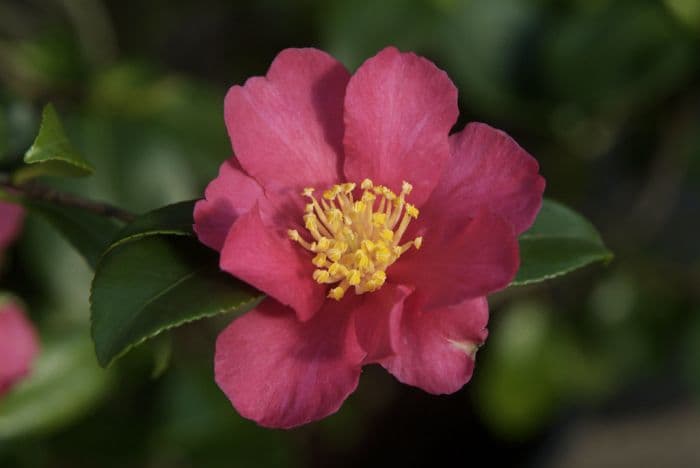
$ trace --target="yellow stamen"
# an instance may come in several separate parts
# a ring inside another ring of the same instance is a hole
[[[350,271],[347,277],[348,283],[353,286],[360,284],[361,278],[361,276],[360,271],[356,270],[351,270],[353,271]]]
[[[378,263],[383,264],[387,263],[391,260],[392,254],[386,247],[382,242],[375,252],[375,258]]]
[[[329,268],[328,270],[329,274],[335,277],[336,276],[345,276],[348,272],[348,270],[346,266],[340,263],[336,262],[334,262]]]
[[[376,226],[382,226],[386,224],[386,215],[385,213],[377,212],[379,213],[374,213],[372,216],[373,224]]]
[[[334,288],[329,291],[328,296],[329,297],[338,300],[342,299],[348,287],[348,285],[347,281],[343,281],[339,286]]]
[[[324,253],[319,253],[313,258],[312,262],[314,265],[320,268],[326,265],[327,255]]]
[[[342,299],[349,288],[354,287],[356,295],[378,290],[387,280],[386,270],[404,253],[412,247],[419,249],[424,238],[417,237],[411,241],[399,244],[411,220],[419,217],[419,209],[404,200],[414,188],[408,182],[404,182],[398,195],[384,185],[376,185],[369,179],[364,179],[360,184],[361,193],[352,194],[358,188],[356,183],[338,184],[324,191],[320,201],[314,197],[314,187],[303,188],[302,195],[311,201],[305,206],[304,225],[313,239],[311,243],[306,240],[295,230],[288,230],[288,237],[316,255],[311,260],[316,269],[312,278],[320,284],[338,284],[329,290],[328,297],[338,300]]]
[[[381,238],[386,241],[390,241],[392,240],[394,236],[394,232],[390,229],[384,228],[380,234]]]
[[[328,281],[330,277],[328,270],[316,269],[313,274],[313,279],[319,283],[324,283]]]
[[[416,237],[413,241],[413,245],[414,245],[416,249],[420,249],[422,245],[423,239],[422,235],[418,237]]]

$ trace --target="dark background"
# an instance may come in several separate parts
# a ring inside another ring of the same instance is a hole
[[[293,431],[269,431],[239,417],[213,382],[212,359],[214,339],[230,318],[225,317],[185,327],[166,340],[143,346],[106,372],[96,367],[88,338],[89,267],[42,220],[29,217],[23,238],[9,256],[0,285],[23,299],[43,335],[46,360],[22,411],[0,406],[0,467],[440,466],[444,464],[564,467],[700,467],[700,3],[696,0],[635,1],[613,0],[252,1],[242,2],[196,1],[0,0],[0,167],[11,168],[32,143],[43,103],[54,102],[75,144],[98,171],[89,179],[61,183],[61,187],[140,212],[172,202],[199,197],[231,150],[222,121],[223,98],[229,86],[265,72],[275,55],[285,47],[314,46],[330,52],[352,70],[387,44],[424,55],[446,70],[460,90],[461,126],[469,120],[483,121],[507,131],[538,159],[548,183],[546,196],[570,205],[593,221],[616,256],[611,265],[592,267],[540,285],[510,289],[492,297],[491,337],[480,351],[473,381],[455,395],[436,397],[400,384],[380,368],[366,368],[358,390],[335,416]],[[164,363],[169,343],[173,347],[169,368],[153,379],[153,360]]]

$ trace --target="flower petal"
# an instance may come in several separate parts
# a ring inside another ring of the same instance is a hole
[[[255,309],[238,318],[221,333],[216,343],[215,369],[216,381],[240,414],[266,427],[289,428],[320,419],[336,412],[347,397],[357,387],[363,354],[355,340],[350,316],[337,301],[329,301],[322,311],[310,322],[299,322],[292,311],[273,300],[268,299]]]
[[[291,188],[297,191],[304,186],[327,187],[340,180],[340,166],[342,162],[342,142],[343,126],[342,113],[345,90],[350,75],[342,64],[324,52],[314,49],[286,49],[278,54],[265,77],[255,77],[248,80],[244,86],[232,86],[225,99],[225,120],[234,151],[244,170],[253,177],[269,192]]]
[[[458,117],[457,90],[445,72],[439,69],[430,61],[411,53],[401,53],[393,47],[388,47],[364,63],[350,79],[345,100],[345,134],[344,138],[345,156],[344,170],[348,180],[358,181],[369,178],[398,192],[404,179],[414,185],[411,202],[420,206],[426,200],[437,183],[449,155],[448,133]]]
[[[30,322],[26,319],[22,310],[18,305],[11,301],[7,301],[0,304],[0,395],[6,392],[16,382],[27,375],[30,370],[31,364],[38,352],[38,341],[33,327]]]
[[[449,307],[426,311],[421,310],[410,298],[407,302],[401,326],[401,339],[397,354],[382,360],[381,364],[401,382],[418,387],[432,394],[449,394],[457,391],[470,380],[473,370],[476,350],[485,340],[487,335],[488,307],[486,298],[479,297]]]
[[[462,132],[450,136],[451,156],[439,184],[422,210],[426,218],[435,213],[445,213],[450,217],[462,219],[472,218],[480,208],[486,208],[500,216],[511,224],[518,235],[529,228],[541,206],[545,181],[538,173],[538,162],[505,133],[482,123],[469,123]]]
[[[234,221],[240,216],[250,210],[263,194],[262,189],[255,180],[243,172],[235,158],[230,158],[221,165],[218,176],[210,182],[205,191],[205,199],[198,201],[195,206],[194,215],[194,229],[200,241],[206,245],[218,251],[222,249],[226,236]]]
[[[510,225],[500,217],[486,210],[480,210],[473,219],[464,224],[463,220],[448,217],[442,224],[430,226],[424,234],[423,244],[421,250],[408,252],[387,270],[388,277],[394,282],[415,287],[415,294],[421,297],[422,306],[429,309],[443,307],[459,303],[467,299],[483,296],[507,286],[515,275],[519,266],[519,249],[517,239]]]
[[[377,291],[359,296],[359,303],[353,307],[353,311],[358,342],[367,354],[364,363],[371,363],[394,354],[397,348],[400,335],[400,324],[404,301],[411,292],[410,288],[400,285],[386,284]]]
[[[19,234],[24,216],[24,211],[22,206],[12,203],[0,202],[0,254],[14,241]]]
[[[300,320],[309,320],[318,310],[325,299],[326,287],[318,284],[312,279],[314,268],[309,253],[288,238],[285,231],[272,228],[263,222],[258,204],[234,223],[227,236],[221,251],[220,262],[221,269],[261,290],[272,297],[295,310]]]

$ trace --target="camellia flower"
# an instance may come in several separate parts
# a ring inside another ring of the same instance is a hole
[[[20,306],[12,300],[0,297],[0,396],[7,392],[15,383],[27,375],[30,370],[33,361],[38,351],[38,341],[34,330],[30,322],[26,319]]]
[[[240,414],[264,426],[290,428],[334,413],[357,385],[363,364],[379,363],[401,381],[435,394],[455,393],[471,378],[477,348],[485,340],[488,309],[485,295],[508,285],[519,267],[518,235],[531,225],[540,206],[544,187],[537,162],[504,133],[478,122],[449,137],[458,115],[457,91],[446,74],[424,58],[389,47],[367,61],[351,76],[342,64],[319,49],[285,49],[274,60],[266,76],[250,78],[243,86],[232,86],[225,100],[225,119],[235,156],[224,163],[195,209],[195,231],[202,242],[220,252],[220,268],[265,292],[268,297],[255,309],[236,319],[216,340],[215,379]]]

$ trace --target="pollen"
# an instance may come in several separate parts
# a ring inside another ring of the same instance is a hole
[[[413,205],[406,202],[406,197],[412,190],[412,185],[404,181],[399,195],[383,185],[376,185],[369,179],[364,179],[360,184],[350,183],[339,184],[323,191],[321,200],[314,197],[315,188],[303,188],[301,195],[309,200],[303,217],[304,225],[312,240],[307,240],[296,230],[288,230],[289,238],[313,254],[310,260],[316,268],[312,276],[317,283],[333,285],[327,296],[339,301],[351,287],[357,295],[379,290],[387,279],[386,270],[403,254],[411,248],[420,249],[424,238],[418,237],[402,244],[401,241],[411,221],[419,216],[419,210]]]

